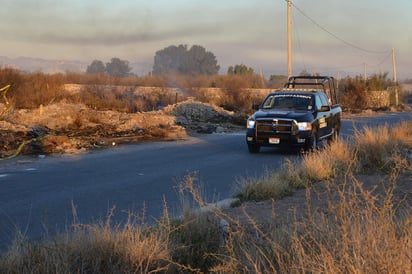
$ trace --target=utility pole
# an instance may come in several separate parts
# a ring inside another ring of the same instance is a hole
[[[292,76],[292,50],[291,27],[291,0],[288,0],[287,3],[287,72],[288,78]]]
[[[393,72],[393,79],[395,86],[395,103],[397,107],[399,103],[399,101],[398,87],[397,80],[396,65],[395,54],[395,50],[396,49],[392,48],[392,54]]]
[[[393,80],[396,84],[397,80],[396,65],[395,54],[395,50],[396,49],[392,48],[392,55],[393,71]]]
[[[367,80],[366,67],[366,63],[364,63],[364,79],[365,83]]]

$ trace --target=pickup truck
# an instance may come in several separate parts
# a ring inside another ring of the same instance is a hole
[[[262,104],[254,104],[253,109],[257,111],[247,119],[247,127],[246,140],[248,147],[249,153],[259,153],[261,146],[270,147],[298,147],[308,150],[316,149],[320,143],[324,140],[332,141],[338,137],[341,129],[341,118],[342,110],[338,102],[337,92],[334,78],[327,76],[292,76],[288,80],[284,87],[278,90],[271,92],[265,99]]]

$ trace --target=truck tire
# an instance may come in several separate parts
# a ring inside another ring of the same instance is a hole
[[[248,144],[248,149],[250,153],[259,153],[260,149],[260,146],[258,145]]]
[[[308,140],[308,143],[306,145],[306,149],[309,151],[313,151],[317,149],[318,148],[318,144],[317,131],[313,130],[315,131],[312,131],[311,136]]]
[[[333,131],[331,137],[329,138],[329,142],[335,142],[337,139],[338,141],[340,130],[339,126],[335,126],[333,129]]]

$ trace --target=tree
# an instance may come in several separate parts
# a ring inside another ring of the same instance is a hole
[[[212,75],[217,74],[220,68],[217,64],[216,58],[214,54],[206,51],[202,46],[195,45],[188,49],[187,45],[182,45],[176,46],[172,45],[162,50],[157,51],[154,58],[153,73],[157,75],[168,73],[178,73],[188,75]]]
[[[99,60],[94,60],[87,68],[86,73],[92,74],[99,73],[104,73],[106,70],[106,68],[103,62]]]
[[[283,87],[286,82],[287,82],[288,78],[286,75],[270,75],[269,80],[268,87],[273,88],[279,88]]]
[[[379,74],[375,74],[368,78],[366,83],[367,89],[368,90],[386,90],[389,86],[393,86],[394,84],[388,77],[389,73],[387,72]]]
[[[243,75],[254,74],[254,72],[253,68],[247,66],[243,64],[240,65],[230,66],[227,73],[229,75]]]
[[[110,62],[106,64],[106,72],[110,75],[116,77],[126,77],[130,75],[131,67],[129,67],[129,62],[118,58],[112,58]]]

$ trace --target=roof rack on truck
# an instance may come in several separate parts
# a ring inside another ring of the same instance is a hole
[[[328,76],[291,76],[288,80],[284,87],[286,90],[307,89],[319,90],[320,89],[327,94],[327,95],[331,100],[333,105],[338,103],[336,86],[334,77]]]

